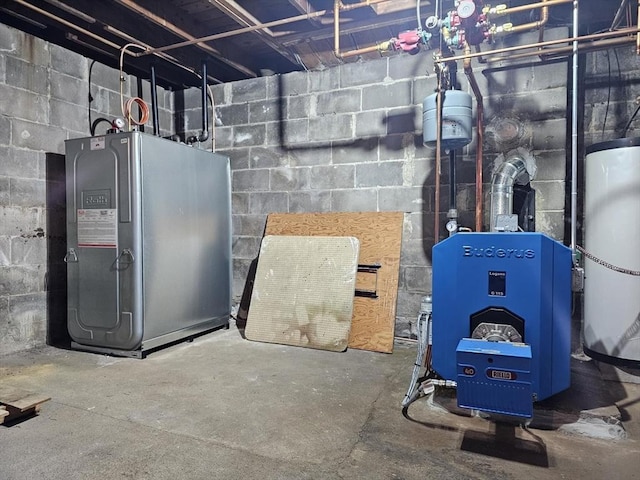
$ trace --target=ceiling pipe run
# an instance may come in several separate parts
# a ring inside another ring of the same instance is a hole
[[[261,22],[233,0],[209,0],[209,2],[215,6],[225,14],[241,25],[249,27],[260,24]],[[295,64],[299,63],[292,53],[281,46],[278,42],[273,40],[274,34],[267,26],[253,31],[260,37],[264,43],[290,61]]]
[[[500,16],[527,11],[539,8],[546,9],[551,6],[568,3],[570,3],[574,0],[542,0],[541,2],[528,4],[523,5],[519,6],[501,9],[495,7],[488,10],[487,14],[494,16]]]
[[[97,35],[90,31],[76,25],[68,21],[49,12],[27,2],[23,0],[13,0],[17,3],[40,14],[58,22],[89,37],[119,51],[121,47],[115,43]]]
[[[415,18],[415,13],[412,12],[405,15],[396,15],[392,14],[386,15],[383,20],[379,19],[372,23],[371,19],[361,20],[356,20],[345,22],[341,19],[342,24],[340,30],[342,35],[369,31],[373,28],[379,28],[395,26],[400,24],[412,22]],[[329,27],[325,27],[315,31],[300,33],[287,33],[279,40],[283,45],[288,46],[311,41],[315,41],[327,39],[332,39],[334,35],[333,18],[328,22]]]
[[[129,43],[133,43],[139,45],[145,49],[151,48],[149,45],[109,25],[104,25],[105,30],[121,38]],[[153,55],[164,60],[171,64],[197,76],[197,72],[193,69],[184,65],[176,58],[166,53],[158,53]],[[209,77],[214,83],[223,83],[222,81],[214,77]],[[132,56],[137,56],[136,54],[129,51],[126,52]]]
[[[309,2],[308,0],[289,0],[289,3],[297,9],[301,13],[309,13],[317,11]],[[311,22],[317,25],[321,25],[320,19],[311,19]]]
[[[573,53],[573,46],[568,46],[559,48],[545,49],[535,52],[529,52],[505,56],[489,57],[485,58],[485,63],[508,62],[537,55],[542,60],[547,60],[565,57]],[[583,53],[631,44],[634,40],[630,37],[623,38],[605,39],[590,43],[583,43],[578,45],[578,52]]]
[[[27,2],[23,0],[12,0],[23,6],[80,33],[118,51],[123,47],[107,39],[49,12]],[[191,73],[195,73],[194,70],[184,65],[170,55],[162,53],[152,53],[157,57],[162,59],[182,69]],[[125,34],[105,24],[104,28],[112,33],[119,32],[120,36]],[[128,50],[127,49],[126,54],[133,57],[140,56],[137,54]],[[134,40],[127,40],[132,43],[144,44],[133,39],[133,37],[128,37]],[[71,40],[80,43],[77,37]],[[86,46],[97,50],[95,47],[86,44]],[[112,56],[117,57],[115,53]],[[222,82],[216,79],[218,83]],[[103,53],[111,55],[107,52]]]
[[[360,4],[352,4],[344,5],[341,0],[334,0],[334,7],[333,11],[334,17],[334,53],[336,57],[342,59],[348,57],[385,50],[387,48],[381,44],[377,44],[373,46],[352,50],[345,52],[340,52],[340,14],[341,10],[346,10],[354,5],[359,5],[366,6],[384,2],[373,0],[365,1]]]
[[[520,46],[508,47],[487,51],[476,52],[472,53],[459,55],[451,57],[447,57],[447,61],[455,61],[485,56],[489,54],[493,55],[516,52],[522,50],[564,44],[574,42],[583,42],[602,39],[627,36],[628,37],[625,43],[632,43],[635,41],[635,35],[640,33],[639,27],[632,27],[611,32],[607,31],[602,33],[571,37],[562,39],[550,40],[542,42],[538,42]],[[523,53],[522,56],[538,56],[542,54],[539,50],[528,53]],[[512,56],[502,58],[505,60],[512,58]],[[593,50],[598,48],[596,46],[592,46]],[[601,47],[608,48],[608,45]],[[632,34],[633,38],[629,37]],[[567,47],[570,49],[573,47]]]
[[[196,38],[178,27],[164,18],[160,17],[149,10],[139,5],[135,2],[131,0],[116,0],[119,4],[140,15],[153,23],[182,38],[188,40],[196,40]],[[227,58],[218,50],[202,42],[197,42],[195,45],[215,58],[242,73],[250,77],[257,77],[257,73],[242,65]]]
[[[544,0],[541,2],[544,6],[541,7],[541,16],[540,20],[511,27],[508,31],[508,33],[516,33],[530,30],[535,29],[542,29],[548,21],[549,16],[548,9],[548,0]],[[567,3],[565,0],[563,3]]]
[[[206,42],[229,37],[262,29],[318,18],[333,12],[332,10],[325,9],[300,15],[285,18],[268,22],[265,22],[242,28],[198,38],[194,40],[185,41],[157,48],[147,50],[136,54],[138,56],[142,56],[170,50],[202,42]],[[339,11],[349,11],[373,5],[379,3],[388,2],[394,0],[364,0],[358,3],[346,4],[339,3]]]

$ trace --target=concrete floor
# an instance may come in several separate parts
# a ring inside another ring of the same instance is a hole
[[[573,372],[574,387],[563,397],[541,409],[552,420],[545,429],[497,427],[484,419],[451,413],[422,398],[411,406],[405,419],[399,406],[408,385],[416,346],[398,343],[392,355],[353,350],[337,353],[249,342],[233,327],[150,354],[145,360],[123,359],[50,347],[0,358],[0,380],[3,384],[53,397],[43,405],[40,414],[10,427],[0,426],[0,476],[3,480],[42,479],[370,479],[640,479],[640,386],[604,381],[586,361]],[[621,413],[621,423],[597,413],[597,408],[612,408]],[[568,427],[591,419],[604,428],[577,430]],[[596,407],[585,419],[575,408]]]

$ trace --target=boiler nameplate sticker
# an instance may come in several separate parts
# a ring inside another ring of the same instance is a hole
[[[117,244],[117,209],[80,209],[77,211],[78,227],[78,247],[111,248],[116,248]]]

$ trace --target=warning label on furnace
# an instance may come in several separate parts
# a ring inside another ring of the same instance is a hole
[[[77,209],[78,227],[78,247],[116,248],[117,238],[117,209]]]

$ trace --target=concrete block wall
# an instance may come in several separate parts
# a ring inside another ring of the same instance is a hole
[[[89,59],[0,24],[0,161],[0,355],[44,344],[47,338],[59,337],[66,333],[47,331],[50,325],[49,310],[64,308],[64,292],[54,287],[64,282],[65,270],[62,260],[65,251],[64,174],[63,154],[65,139],[89,136],[88,98],[89,94]],[[110,119],[121,114],[119,104],[119,77],[117,69],[96,63],[93,67],[91,80],[92,118],[105,117]],[[160,126],[169,134],[173,129],[173,93],[159,89]],[[138,92],[135,79],[129,76],[124,89],[126,97],[143,94],[149,100],[149,84],[143,81],[143,92]],[[103,123],[97,127],[97,133],[104,133],[109,126]],[[65,328],[58,322],[54,328]]]
[[[267,215],[272,212],[405,211],[396,335],[410,336],[421,296],[431,290],[430,253],[433,242],[434,194],[434,150],[422,146],[421,101],[436,88],[430,54],[392,56],[364,64],[357,62],[326,70],[260,78],[213,87],[219,125],[216,129],[217,150],[230,156],[233,170],[234,298],[239,301],[250,262],[257,254]],[[59,203],[64,184],[60,170],[64,139],[88,135],[89,60],[0,24],[0,260],[0,355],[44,344],[51,305],[64,301],[64,293],[50,291],[54,279],[65,274],[59,258],[64,250],[63,234],[53,227],[64,222]],[[485,101],[486,117],[484,166],[485,193],[497,156],[519,145],[532,150],[538,161],[534,185],[538,192],[537,227],[562,241],[565,222],[564,201],[565,196],[567,97],[567,63],[505,68],[500,63],[478,66],[474,63]],[[632,46],[584,55],[582,62],[584,97],[580,147],[619,136],[634,109],[640,77],[637,58]],[[186,133],[195,134],[200,128],[200,91],[194,89],[183,92],[160,91],[161,133],[174,133],[177,121]],[[118,71],[97,63],[92,68],[92,118],[119,116]],[[474,197],[473,192],[475,147],[473,143],[458,154],[458,201],[462,225],[473,225]],[[442,219],[447,205],[447,161],[443,165]],[[138,95],[135,78],[128,78],[124,95]],[[518,130],[514,141],[504,137],[505,127]],[[465,77],[459,72],[460,87],[469,91]],[[640,127],[640,118],[631,125],[629,136]],[[149,99],[147,82],[143,82],[143,98]]]
[[[250,264],[257,255],[267,215],[276,212],[399,211],[405,212],[396,325],[396,336],[412,335],[421,297],[431,290],[431,250],[434,240],[434,149],[422,146],[422,100],[437,88],[431,54],[399,55],[363,63],[346,63],[336,68],[251,79],[213,87],[219,126],[216,130],[216,150],[231,157],[233,198],[234,299],[239,301]],[[542,66],[527,65],[516,68],[478,67],[475,72],[485,98],[486,133],[484,163],[485,205],[488,209],[488,186],[496,157],[518,147],[525,147],[536,156],[538,170],[533,186],[537,191],[537,224],[539,229],[563,241],[564,225],[567,63],[556,63]],[[475,147],[473,143],[460,151],[457,160],[459,186],[457,200],[462,225],[474,226]],[[443,236],[448,204],[448,167],[445,159],[442,169],[441,232]],[[198,89],[185,92],[194,107],[186,116],[198,119]],[[503,139],[504,124],[517,125],[518,133],[515,139]],[[466,78],[460,72],[459,83],[463,90],[470,91]],[[526,42],[538,37],[522,35],[519,41]]]
[[[584,143],[586,147],[599,142],[612,140],[621,137],[632,115],[640,103],[640,56],[638,56],[634,44],[585,54],[584,65],[585,74],[584,79]],[[640,136],[640,115],[639,113],[629,126],[625,136],[629,138]]]

